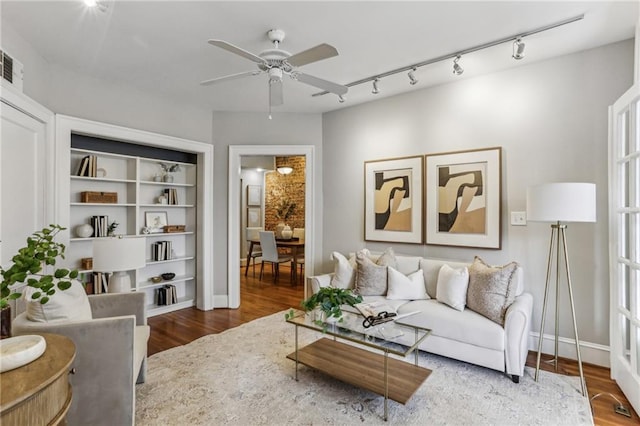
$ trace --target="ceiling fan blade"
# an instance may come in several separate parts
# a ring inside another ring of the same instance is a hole
[[[200,85],[207,86],[205,85],[210,85],[214,84],[247,76],[252,76],[257,75],[262,73],[261,71],[256,70],[252,71],[248,71],[240,73],[219,77],[207,80],[200,82]]]
[[[348,87],[335,83],[326,80],[307,74],[296,72],[297,73],[292,73],[292,77],[297,80],[304,83],[335,94],[338,95],[345,95],[348,91]]]
[[[295,67],[330,58],[338,55],[336,48],[328,44],[324,43],[293,55],[287,58],[287,62],[291,65]]]
[[[273,80],[269,82],[269,90],[270,106],[279,106],[283,104],[283,86],[281,80]]]
[[[207,42],[212,45],[223,49],[227,51],[243,57],[257,63],[261,64],[265,64],[266,62],[264,59],[254,54],[234,45],[222,40],[211,39]]]

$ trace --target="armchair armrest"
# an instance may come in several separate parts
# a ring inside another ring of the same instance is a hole
[[[92,312],[93,319],[129,315],[134,315],[136,320],[136,325],[146,325],[145,296],[144,292],[134,292],[130,293],[113,293],[88,296]]]
[[[504,325],[505,333],[505,365],[507,374],[522,376],[528,352],[528,341],[530,332],[533,300],[532,295],[528,293],[521,293],[509,307],[505,315],[505,321]]]

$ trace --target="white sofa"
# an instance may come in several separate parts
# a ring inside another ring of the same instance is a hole
[[[432,330],[431,335],[425,339],[420,346],[421,350],[467,362],[507,373],[516,384],[523,374],[528,350],[528,341],[532,312],[532,296],[524,291],[522,267],[518,266],[513,277],[516,282],[516,299],[507,309],[503,326],[467,308],[462,311],[458,311],[436,300],[437,279],[441,267],[446,264],[454,268],[469,267],[469,263],[396,255],[397,270],[407,275],[422,268],[427,294],[432,298],[427,300],[388,300],[383,296],[363,296],[364,302],[383,299],[400,314],[421,311],[410,318],[421,325]],[[314,293],[321,287],[329,286],[333,273],[309,277],[309,283]]]

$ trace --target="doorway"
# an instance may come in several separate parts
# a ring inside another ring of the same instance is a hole
[[[240,304],[240,261],[241,239],[238,234],[242,224],[241,199],[242,195],[241,174],[241,160],[243,156],[272,156],[276,157],[299,156],[305,156],[305,192],[306,196],[304,202],[305,243],[305,274],[308,276],[313,274],[314,262],[314,255],[321,245],[321,240],[316,237],[317,215],[315,211],[316,199],[316,186],[314,146],[304,145],[276,145],[248,146],[229,146],[229,164],[228,181],[229,187],[228,210],[228,304],[229,308],[238,308]]]

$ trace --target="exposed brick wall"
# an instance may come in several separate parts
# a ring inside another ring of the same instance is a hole
[[[265,229],[275,231],[276,225],[282,221],[276,217],[276,208],[284,198],[296,204],[293,214],[284,222],[292,228],[304,228],[305,208],[305,156],[293,156],[291,157],[276,157],[276,168],[284,164],[293,168],[293,172],[287,175],[282,175],[276,171],[265,174]]]

